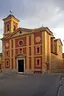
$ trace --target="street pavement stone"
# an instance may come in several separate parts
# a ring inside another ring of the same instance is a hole
[[[0,96],[64,96],[64,77],[63,77],[64,75],[59,73],[57,74],[51,73],[53,74],[40,74],[26,75],[28,74],[24,75],[26,74],[22,75],[17,73],[12,73],[8,74],[4,73],[1,73],[0,76]],[[61,82],[62,84],[61,89],[60,86]]]

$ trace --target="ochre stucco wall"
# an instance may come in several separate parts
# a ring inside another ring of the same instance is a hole
[[[33,32],[27,32],[27,29],[25,29],[25,32],[23,28],[21,31],[21,29],[14,31],[13,31],[14,25],[16,25],[16,29],[18,29],[18,22],[20,22],[16,19],[12,17],[10,17],[4,20],[4,32],[3,47],[3,68],[6,69],[10,69],[14,70],[13,69],[18,71],[17,68],[17,62],[16,60],[18,57],[19,54],[21,56],[22,54],[25,58],[25,70],[23,71],[31,72],[29,71],[36,72],[34,71],[39,71],[43,72],[41,71],[52,70],[57,70],[59,68],[63,68],[63,64],[62,51],[62,45],[60,41],[61,40],[56,40],[56,45],[54,45],[54,42],[55,38],[52,33],[49,29],[38,31],[36,32],[35,30],[37,29],[33,30],[31,31]],[[7,24],[8,22],[10,25],[10,32],[7,32],[6,28]],[[53,36],[53,42],[52,47],[54,48],[51,48],[51,39]],[[21,46],[19,46],[19,41],[22,41],[23,43],[23,45]],[[11,37],[8,38],[8,37],[6,38],[4,37],[8,35],[9,36],[11,32],[11,35],[12,33]],[[39,47],[39,52],[37,52],[37,50]],[[37,62],[39,59],[39,65]],[[57,54],[53,53],[56,52],[57,52]],[[59,51],[59,47],[60,45],[60,49]],[[53,52],[51,52],[52,49]],[[39,28],[38,30],[40,30]],[[14,35],[13,33],[14,32]],[[19,34],[16,34],[17,33]]]
[[[62,46],[60,41],[58,39],[57,41],[57,54],[55,54],[51,53],[51,68],[52,70],[55,69],[53,70],[63,69],[63,63],[62,50]],[[60,49],[59,47],[60,45]]]

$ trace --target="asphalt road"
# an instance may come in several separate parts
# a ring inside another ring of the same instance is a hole
[[[43,74],[45,75],[41,74],[27,75],[22,75],[15,73],[17,74],[13,73],[15,74],[0,74],[0,96],[64,96],[64,75],[62,74]]]

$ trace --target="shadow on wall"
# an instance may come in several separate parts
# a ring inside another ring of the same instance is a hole
[[[64,67],[63,58],[58,58],[58,56],[57,56],[53,54],[52,53],[51,62],[51,71],[57,72],[56,71],[58,72],[59,70],[61,73],[62,69],[64,72]]]

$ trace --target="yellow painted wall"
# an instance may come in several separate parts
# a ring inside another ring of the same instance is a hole
[[[42,31],[42,38],[43,36],[42,41],[42,58],[44,63],[43,64],[43,69],[46,70],[47,68],[46,62],[47,63],[49,63],[49,69],[51,66],[51,42],[50,44],[51,40],[51,37],[48,32],[44,31],[43,33]]]
[[[32,67],[32,71],[34,71],[34,34],[32,34],[31,37],[31,55],[32,61],[31,59]]]
[[[56,55],[52,53],[51,54],[51,67],[52,65],[51,70],[55,70],[55,71],[59,69],[63,69],[63,63],[62,50],[62,46],[59,40],[57,42],[57,55]],[[60,49],[59,47],[60,45]]]
[[[45,31],[43,32],[42,33],[42,70],[46,70],[46,63],[45,65],[46,60],[45,53],[46,47],[45,40],[46,42],[45,38],[46,40],[45,35],[46,35]]]
[[[56,55],[53,53],[51,53],[51,39],[52,35],[48,34],[48,32],[42,32],[43,39],[41,40],[43,40],[42,45],[42,50],[43,48],[42,55],[43,62],[47,63],[46,62],[50,63],[49,64],[50,70],[54,69],[52,70],[61,69],[63,68],[63,63],[62,50],[62,45],[59,39],[57,42],[57,51],[58,55]],[[44,67],[42,68],[46,69],[46,64],[43,64]],[[59,51],[59,47],[60,45],[60,49]],[[55,39],[54,38],[54,40],[55,40]],[[54,48],[53,47],[53,49],[54,49]],[[49,60],[48,61],[48,59],[49,59]]]
[[[16,64],[15,53],[15,39],[13,39],[13,68],[14,70],[16,65],[14,64]]]
[[[26,39],[27,39],[26,43],[27,47],[26,45],[27,50],[26,59],[26,66],[28,71],[29,69],[29,36],[27,35]]]

